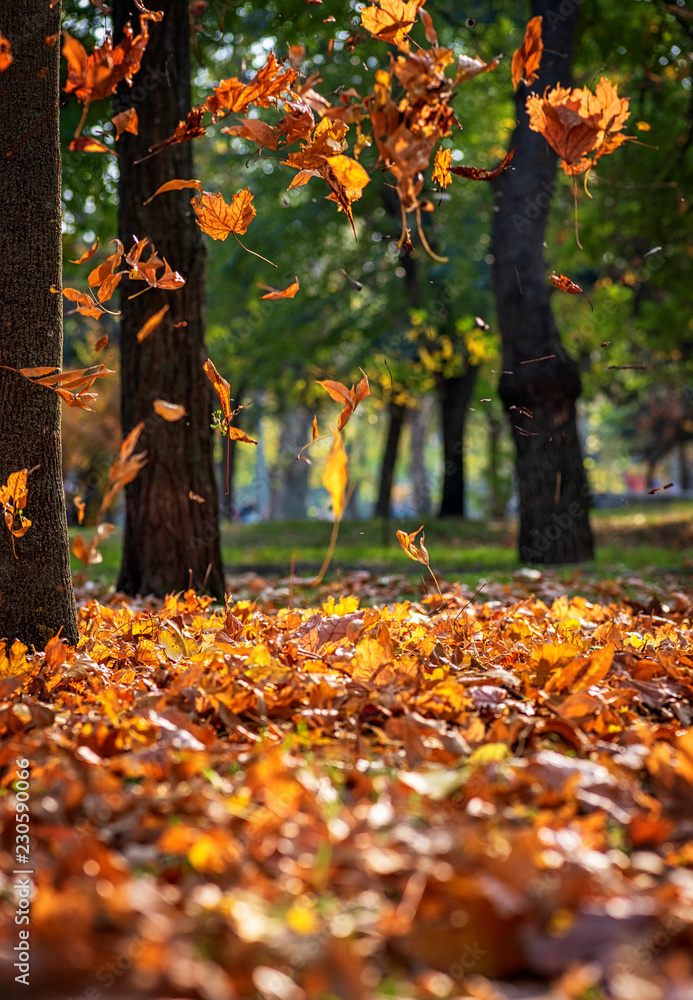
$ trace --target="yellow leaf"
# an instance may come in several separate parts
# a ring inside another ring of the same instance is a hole
[[[330,494],[335,520],[340,520],[344,512],[347,486],[348,482],[348,461],[342,438],[341,432],[336,431],[333,444],[327,457],[322,477],[323,484]]]
[[[18,675],[25,672],[30,668],[26,658],[27,647],[18,640],[15,640],[10,648],[9,655],[5,652],[4,644],[0,643],[0,677],[9,677]]]

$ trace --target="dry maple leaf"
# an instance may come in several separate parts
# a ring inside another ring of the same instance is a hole
[[[233,196],[231,204],[227,204],[221,194],[214,195],[207,192],[202,192],[201,198],[192,197],[191,201],[200,229],[214,239],[223,241],[232,233],[245,233],[257,213],[252,203],[253,195],[246,187]]]
[[[0,72],[6,71],[13,62],[12,48],[8,39],[1,34],[0,35]]]
[[[522,45],[513,55],[511,68],[513,89],[516,89],[523,77],[526,85],[530,86],[538,77],[538,71],[541,61],[543,51],[542,28],[542,16],[531,18],[526,27]]]
[[[2,508],[6,525],[12,536],[13,553],[16,559],[15,539],[23,536],[31,525],[32,521],[25,517],[23,513],[27,503],[28,497],[27,482],[28,470],[26,469],[10,474],[6,484],[0,487],[0,508]]]
[[[612,152],[628,138],[621,131],[629,114],[629,98],[618,98],[616,86],[603,76],[598,84],[594,95],[588,88],[568,89],[558,86],[545,92],[542,98],[530,94],[526,106],[529,117],[529,128],[543,135],[561,159],[564,172],[570,176],[584,172],[591,168],[601,156]]]
[[[299,290],[299,280],[297,276],[294,282],[281,291],[266,285],[258,283],[258,287],[262,289],[267,289],[267,294],[260,297],[264,300],[293,299]]]
[[[297,77],[296,69],[288,69],[282,72],[273,53],[269,53],[266,63],[249,83],[244,84],[235,77],[222,81],[204,103],[203,109],[210,112],[215,120],[222,114],[231,112],[245,114],[252,103],[260,107],[268,107],[276,103],[281,94],[290,92]]]
[[[407,37],[416,20],[418,10],[426,2],[423,0],[378,0],[378,7],[374,4],[361,10],[361,23],[365,30],[380,40],[393,44],[404,50],[409,51],[409,41]]]
[[[508,167],[514,156],[515,150],[511,149],[499,165],[495,168],[491,170],[468,166],[451,166],[449,169],[451,174],[474,180],[490,180],[494,179]]]
[[[274,150],[278,149],[278,139],[273,128],[265,122],[258,119],[246,118],[238,125],[225,127],[221,131],[228,134],[248,139],[252,141],[257,142],[260,147],[265,147]]]
[[[67,80],[63,89],[67,93],[74,93],[79,101],[85,103],[105,98],[114,93],[118,84],[125,79],[132,86],[132,77],[139,71],[142,57],[148,41],[148,25],[144,21],[141,33],[136,36],[130,24],[126,24],[122,40],[114,47],[112,37],[108,36],[103,45],[96,48],[88,56],[81,42],[63,31],[64,42],[62,52],[67,62]]]
[[[555,287],[560,290],[572,294],[580,294],[585,297],[593,312],[593,306],[591,302],[584,292],[581,286],[573,282],[567,277],[563,275],[557,275],[555,272],[550,275],[550,279]]]

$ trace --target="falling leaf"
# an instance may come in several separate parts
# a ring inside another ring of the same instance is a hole
[[[550,279],[555,287],[562,291],[572,294],[582,294],[588,301],[593,312],[593,306],[589,299],[584,292],[581,286],[571,281],[570,279],[563,275],[557,275],[555,272],[550,275]]]
[[[153,403],[153,408],[156,413],[165,420],[169,422],[174,422],[185,416],[187,412],[185,408],[182,404],[173,404],[157,398]]]
[[[651,125],[644,121],[638,121],[636,124],[636,128],[640,131],[651,131]]]
[[[436,153],[432,178],[434,183],[439,184],[444,190],[451,181],[450,167],[452,160],[452,148],[439,148]]]
[[[355,388],[353,384],[350,390],[342,383],[331,380],[325,380],[316,382],[326,390],[333,400],[343,404],[343,409],[338,421],[338,430],[342,430],[360,402],[371,394],[367,375],[363,372],[363,377]]]
[[[0,487],[0,508],[3,512],[6,525],[12,536],[13,555],[17,558],[14,540],[23,536],[31,525],[32,521],[25,517],[23,513],[27,503],[28,498],[27,481],[28,471],[27,468],[9,475],[6,485]]]
[[[409,47],[408,35],[416,20],[417,13],[424,0],[379,0],[379,6],[374,5],[361,9],[361,23],[365,30],[380,40],[394,44],[407,51]]]
[[[108,153],[115,156],[115,152],[103,143],[92,137],[82,136],[71,141],[68,147],[68,151],[90,152],[97,153]]]
[[[335,433],[333,444],[327,456],[322,476],[322,482],[330,495],[335,521],[341,520],[345,508],[346,494],[348,483],[348,461],[346,452],[344,448],[341,432],[339,430]]]
[[[0,72],[6,71],[13,62],[12,48],[9,40],[0,33]]]
[[[487,63],[475,57],[471,57],[464,55],[460,55],[458,59],[457,72],[455,80],[455,86],[482,73],[494,70],[499,64],[501,59],[500,55],[494,58]]]
[[[297,276],[294,282],[282,291],[277,290],[263,284],[259,284],[258,287],[268,290],[266,294],[260,297],[264,300],[289,299],[293,299],[299,290],[299,281]]]
[[[523,78],[526,85],[530,86],[538,77],[538,71],[541,61],[543,51],[542,28],[542,16],[531,18],[526,27],[522,45],[513,55],[511,68],[513,89],[516,89]]]
[[[187,180],[179,179],[175,179],[164,183],[142,204],[145,206],[151,202],[158,195],[167,191],[193,188],[202,193],[202,186],[200,181],[193,179]]]
[[[426,39],[431,45],[436,46],[438,45],[438,38],[433,23],[431,15],[420,6],[418,13],[424,25],[425,35]]]
[[[138,129],[139,123],[136,108],[130,107],[111,118],[111,122],[116,126],[116,142],[124,131],[136,135],[138,134]]]
[[[86,505],[81,496],[74,496],[73,502],[77,509],[78,513],[78,524],[80,525],[83,523],[85,515],[85,509]]]
[[[278,144],[277,136],[271,126],[259,119],[246,118],[238,125],[225,127],[221,131],[228,134],[248,139],[252,141],[257,142],[260,147],[265,147],[276,151]]]
[[[70,262],[76,264],[80,264],[85,262],[89,260],[93,257],[97,250],[99,245],[99,239],[97,238],[95,242],[90,249],[84,252],[79,259],[75,260],[71,260]]]
[[[136,36],[129,22],[125,27],[122,40],[114,47],[112,38],[108,34],[103,45],[96,48],[88,56],[82,44],[67,32],[63,32],[64,43],[62,53],[67,62],[67,80],[63,89],[67,94],[74,93],[79,102],[88,103],[106,98],[114,93],[119,83],[124,80],[131,84],[133,76],[139,71],[142,57],[148,41],[148,26],[144,23],[142,32]]]
[[[467,166],[449,166],[450,173],[470,179],[475,180],[493,180],[508,167],[513,158],[515,153],[515,149],[511,149],[499,165],[495,168],[491,170]]]
[[[169,309],[169,305],[167,304],[147,319],[140,329],[137,334],[137,339],[138,343],[142,343],[153,331],[158,326]]]
[[[244,234],[257,213],[252,203],[253,197],[249,189],[245,188],[233,196],[231,204],[227,204],[221,194],[213,195],[203,191],[201,198],[192,198],[191,203],[196,215],[198,224],[202,231],[216,240],[225,240],[231,232]]]

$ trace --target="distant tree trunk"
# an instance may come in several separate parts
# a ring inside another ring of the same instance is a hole
[[[290,518],[306,518],[308,475],[309,466],[305,461],[297,460],[297,455],[300,450],[310,439],[311,416],[305,408],[299,407],[285,414],[281,418],[279,453],[276,464],[272,472],[271,520],[284,520]]]
[[[418,406],[410,411],[409,420],[411,440],[410,452],[411,464],[410,476],[412,485],[412,496],[415,513],[422,516],[429,514],[431,509],[431,496],[430,485],[426,467],[426,442],[428,429],[430,409],[430,397],[426,396]]]
[[[590,496],[576,425],[576,401],[582,389],[577,365],[563,348],[551,310],[549,285],[543,250],[545,232],[554,186],[557,158],[542,136],[529,130],[525,104],[529,90],[521,83],[516,94],[517,124],[510,145],[516,150],[511,169],[506,170],[495,180],[495,209],[493,223],[493,284],[503,344],[503,360],[499,391],[509,418],[516,449],[516,469],[520,506],[519,554],[524,562],[558,564],[583,561],[593,558],[593,542],[588,515]],[[570,69],[578,4],[565,4],[563,0],[531,0],[532,16],[543,15],[544,52],[538,81],[531,88],[537,94],[558,83],[570,86]]]
[[[387,437],[381,467],[379,493],[374,512],[375,517],[389,518],[390,514],[391,497],[398,447],[406,415],[406,406],[390,401],[389,408],[389,421]]]
[[[500,474],[500,446],[501,424],[500,418],[491,410],[486,411],[488,431],[488,455],[487,474],[488,490],[490,502],[490,515],[495,520],[501,520],[505,514],[505,502],[502,492]]]
[[[478,366],[469,365],[462,376],[446,378],[442,377],[437,381],[441,405],[441,420],[443,437],[444,469],[440,517],[465,517],[464,446],[464,430],[471,396],[478,373]]]
[[[681,490],[689,490],[691,487],[691,476],[690,469],[687,457],[687,452],[688,442],[682,440],[678,447],[679,483]]]
[[[202,367],[205,359],[205,258],[202,240],[190,203],[190,192],[168,192],[144,207],[142,203],[167,180],[193,177],[192,143],[177,144],[138,164],[151,145],[171,135],[191,106],[188,0],[162,0],[163,21],[150,24],[150,40],[132,89],[121,84],[116,99],[116,111],[135,106],[139,119],[139,135],[124,133],[119,141],[119,235],[128,250],[134,234],[151,239],[160,254],[187,279],[184,288],[174,292],[155,290],[130,300],[133,284],[121,283],[122,422],[124,434],[142,420],[146,424],[139,443],[148,452],[148,463],[127,490],[123,561],[117,587],[127,593],[165,593],[186,588],[205,589],[221,600],[224,594],[211,423],[212,389]],[[113,0],[114,36],[117,42],[128,19],[137,29],[138,15],[133,0]],[[154,414],[151,406],[156,398],[185,405],[187,417],[170,424]],[[170,307],[159,327],[140,345],[135,336],[144,321],[166,303]]]
[[[0,162],[2,166],[0,202],[0,365],[13,368],[62,365],[62,295],[51,293],[51,286],[62,288],[61,203],[61,158],[59,138],[59,46],[47,47],[44,39],[60,32],[61,4],[37,4],[31,0],[14,0],[3,5],[1,29],[12,45],[14,61],[0,76]],[[12,473],[29,470],[26,516],[33,522],[24,536],[13,541],[0,511],[0,640],[19,640],[40,650],[60,630],[70,645],[78,642],[75,602],[70,574],[69,547],[61,465],[60,400],[51,389],[35,387],[21,376],[0,368],[0,488]]]

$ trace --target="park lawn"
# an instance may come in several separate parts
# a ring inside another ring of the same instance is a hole
[[[597,543],[596,559],[582,570],[600,580],[632,571],[658,579],[664,574],[680,574],[685,578],[693,575],[693,503],[685,501],[652,502],[593,512],[592,521]],[[222,547],[226,571],[237,575],[249,572],[284,577],[293,572],[299,576],[318,572],[328,546],[333,524],[314,520],[290,520],[252,524],[224,523],[222,527]],[[433,570],[447,581],[457,580],[471,585],[481,575],[501,579],[509,577],[519,566],[515,545],[516,523],[512,520],[501,522],[464,521],[430,518],[425,521],[426,544]],[[396,538],[396,530],[415,531],[422,522],[408,518],[385,521],[375,519],[343,521],[330,571],[367,569],[374,573],[395,573],[418,577],[425,568],[405,557]],[[104,561],[86,569],[72,556],[73,573],[85,572],[86,578],[107,585],[116,584],[123,530],[118,529],[99,547]],[[89,529],[69,529],[72,538],[78,531],[89,538]],[[569,577],[571,568],[558,571]]]

